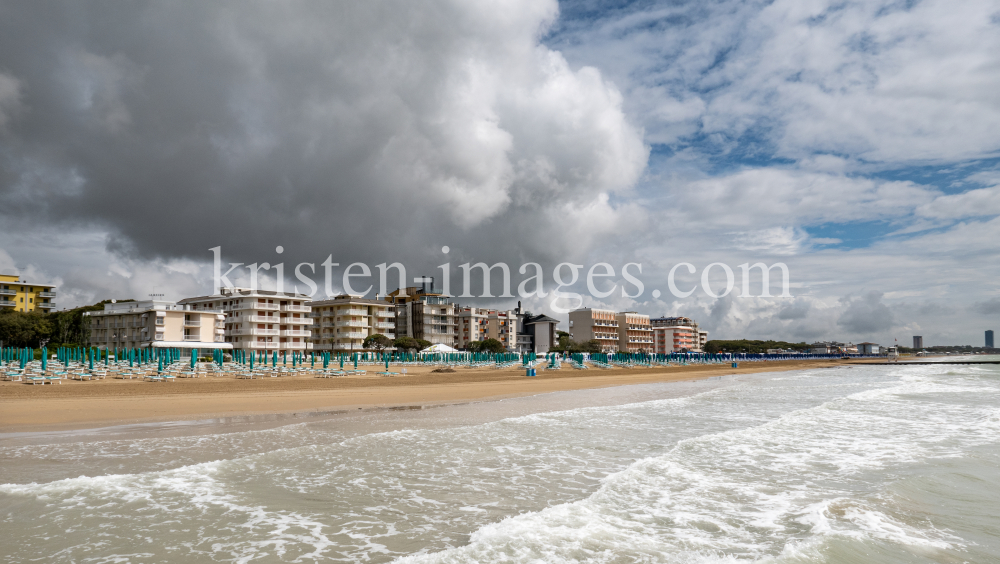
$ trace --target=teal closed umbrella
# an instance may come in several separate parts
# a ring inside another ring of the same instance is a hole
[[[190,365],[191,369],[194,369],[198,352],[198,350],[197,349],[193,349],[191,354],[191,358]]]

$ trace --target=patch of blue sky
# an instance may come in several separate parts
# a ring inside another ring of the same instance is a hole
[[[885,180],[900,181],[910,181],[918,184],[935,186],[943,192],[950,194],[961,193],[966,191],[983,187],[982,183],[969,179],[978,173],[994,172],[1000,177],[1000,158],[993,158],[966,161],[960,163],[911,166],[875,171],[868,174],[868,176]]]
[[[868,247],[875,242],[883,239],[900,228],[899,224],[887,221],[877,220],[873,221],[838,223],[829,223],[813,226],[808,226],[803,228],[813,241],[819,240],[818,248],[834,248],[847,250]]]

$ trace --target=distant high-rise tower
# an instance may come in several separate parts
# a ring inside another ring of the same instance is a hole
[[[923,344],[923,340],[922,336],[913,336],[913,348],[916,349],[921,349],[925,346]]]
[[[994,348],[994,330],[985,330],[985,348]]]

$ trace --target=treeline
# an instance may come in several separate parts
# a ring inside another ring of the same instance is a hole
[[[769,340],[765,341],[757,340],[709,340],[705,347],[704,352],[712,354],[721,353],[766,353],[768,349],[779,349],[799,351],[805,352],[811,346],[805,343],[793,343]]]
[[[580,353],[597,353],[601,352],[601,345],[599,340],[591,340],[580,342],[571,340],[568,332],[557,331],[557,344],[549,350],[567,352],[571,354]]]
[[[41,348],[43,341],[50,349],[61,346],[87,346],[89,337],[89,330],[84,321],[83,313],[90,311],[101,311],[109,299],[96,304],[58,312],[19,312],[7,309],[0,311],[0,341],[3,347],[22,347]],[[134,300],[117,300],[121,302]]]

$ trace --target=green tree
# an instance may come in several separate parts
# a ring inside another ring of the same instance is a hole
[[[399,337],[393,340],[393,346],[399,350],[405,350],[407,351],[418,350],[420,346],[416,339],[409,337],[403,336],[405,337]]]
[[[379,333],[376,333],[365,338],[362,344],[363,348],[368,349],[373,349],[380,352],[393,344],[393,341],[384,335]]]
[[[503,344],[498,339],[488,338],[481,342],[478,350],[482,352],[495,353],[502,353],[507,351]]]
[[[434,344],[427,340],[423,339],[418,339],[414,340],[416,341],[419,350],[423,350],[433,345]]]
[[[45,314],[34,312],[23,312],[7,311],[0,315],[0,340],[4,347],[24,347],[39,348],[42,340],[51,340],[52,324]]]
[[[800,351],[805,351],[811,347],[805,343],[794,343],[769,340],[765,341],[755,340],[744,340],[712,340],[707,342],[704,351],[711,354],[727,352],[765,353],[769,349],[780,349]]]

